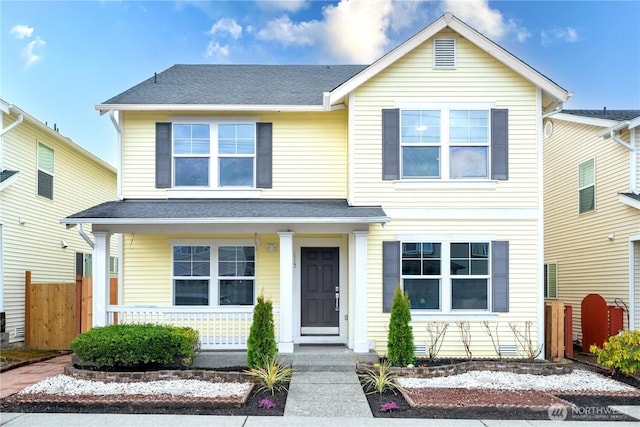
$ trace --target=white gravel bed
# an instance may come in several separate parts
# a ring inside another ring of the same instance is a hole
[[[425,388],[429,387],[440,388],[466,388],[518,390],[561,391],[561,392],[580,391],[613,392],[638,391],[633,387],[585,370],[574,370],[571,374],[553,375],[516,374],[514,373],[486,371],[471,371],[461,374],[444,377],[428,378],[399,378],[398,383],[405,388]]]
[[[109,383],[77,379],[73,377],[64,375],[58,375],[46,379],[21,390],[18,394],[45,394],[68,395],[149,395],[166,394],[210,398],[240,396],[244,395],[250,387],[250,383],[224,382],[210,382],[198,380],[172,380],[123,383]]]

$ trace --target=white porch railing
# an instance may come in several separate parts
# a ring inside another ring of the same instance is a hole
[[[249,332],[252,323],[253,307],[219,307],[211,308],[176,306],[143,306],[111,305],[107,306],[108,324],[139,323],[147,323],[185,327],[191,327],[199,331],[202,350],[221,350],[246,349]],[[276,341],[278,341],[279,333],[279,308],[275,306],[273,310],[275,327]]]

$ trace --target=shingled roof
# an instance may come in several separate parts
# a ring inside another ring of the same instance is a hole
[[[366,65],[259,65],[177,64],[104,102],[105,105],[161,105],[165,104],[182,105],[323,105],[323,92],[331,91],[367,67]]]
[[[635,118],[640,116],[640,110],[610,110],[606,109],[594,110],[585,110],[578,109],[574,110],[562,110],[562,113],[578,116],[590,118],[603,119],[617,121],[624,121],[631,120]]]
[[[345,199],[170,199],[144,200],[126,199],[119,201],[106,202],[70,216],[61,221],[66,224],[79,224],[84,223],[101,224],[124,223],[133,224],[198,222],[199,223],[234,223],[251,221],[257,223],[290,222],[318,222],[339,220],[346,223],[364,223],[387,222],[388,218],[380,206],[350,206]]]

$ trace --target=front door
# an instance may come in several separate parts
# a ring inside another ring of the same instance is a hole
[[[335,247],[302,247],[301,252],[301,335],[339,335],[339,249]]]

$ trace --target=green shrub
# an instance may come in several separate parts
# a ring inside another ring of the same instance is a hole
[[[274,326],[272,302],[266,299],[262,296],[257,297],[257,303],[254,309],[253,322],[251,326],[247,343],[247,366],[251,369],[261,367],[264,360],[274,360],[277,353],[277,348],[275,338],[275,330]]]
[[[406,366],[415,362],[414,343],[412,329],[409,323],[411,321],[410,306],[410,302],[408,296],[402,292],[399,286],[396,289],[391,309],[389,326],[388,343],[388,360],[390,364],[397,366]]]
[[[601,349],[594,345],[590,346],[590,351],[597,356],[598,363],[606,367],[610,368],[613,372],[618,371],[624,374],[628,375],[637,373],[640,369],[640,330],[635,330],[631,331],[623,331],[618,335],[610,337],[608,341],[603,344],[603,348]]]
[[[116,369],[121,368],[165,366],[170,365],[188,366],[192,363],[199,348],[199,335],[197,331],[188,327],[179,327],[148,324],[120,324],[102,327],[96,327],[77,336],[71,343],[71,348],[81,364],[95,367]]]

